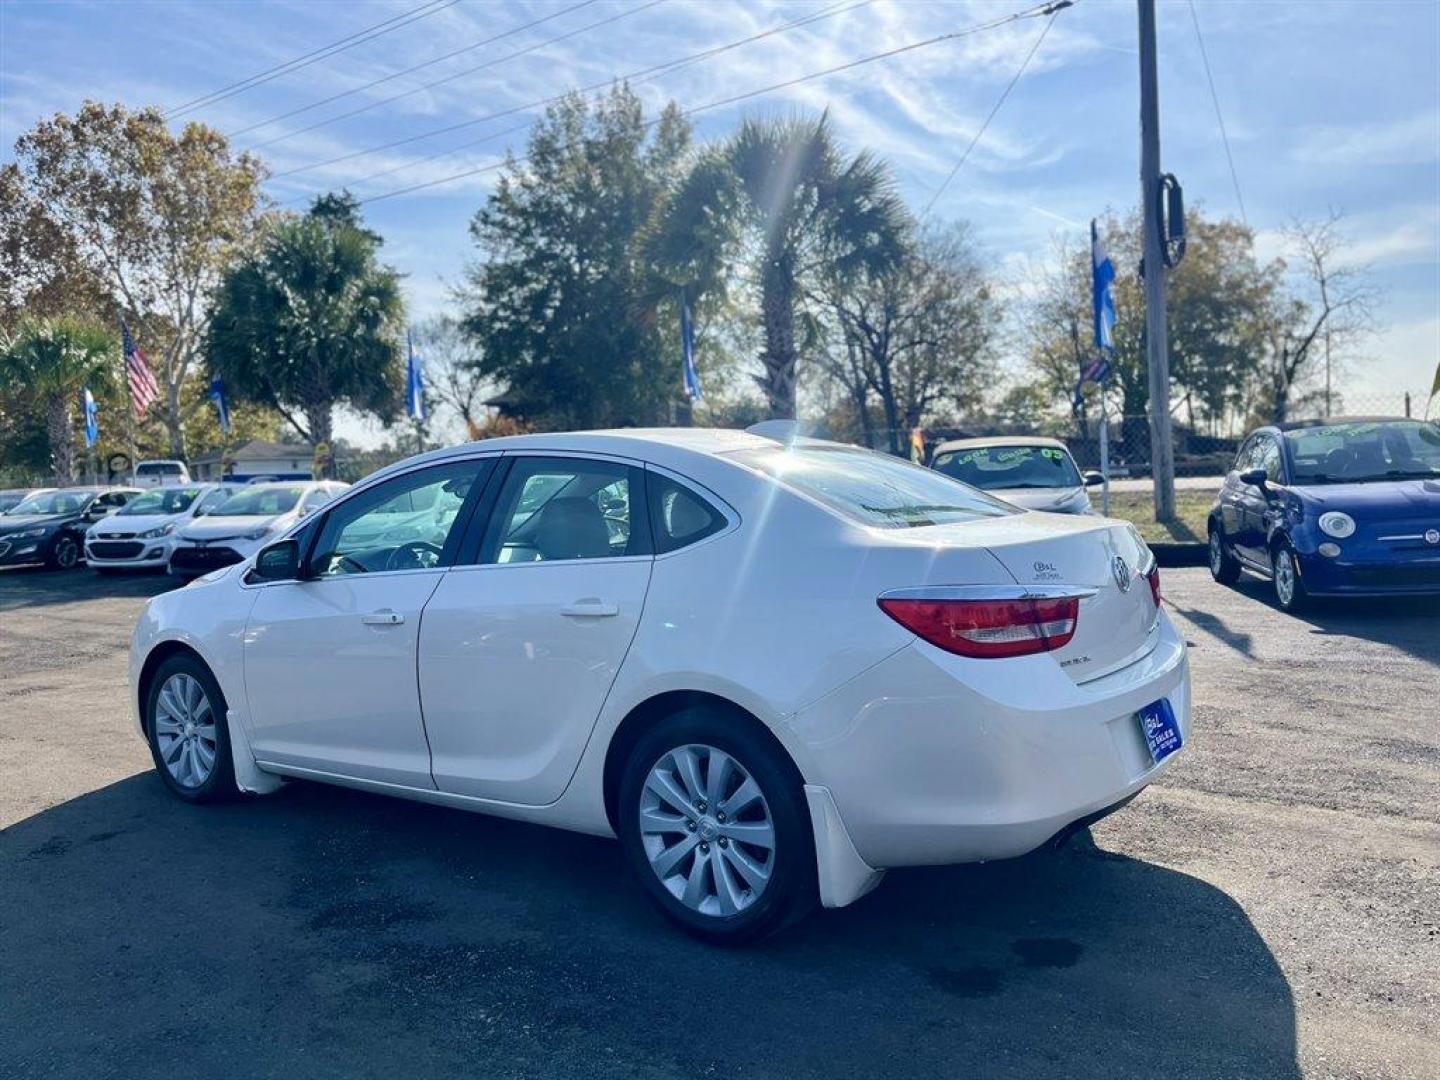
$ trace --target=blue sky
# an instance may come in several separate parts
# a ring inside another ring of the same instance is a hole
[[[1370,264],[1383,295],[1376,332],[1348,362],[1351,395],[1390,394],[1427,392],[1440,352],[1440,2],[1196,2],[1248,215],[1264,254],[1279,253],[1279,231],[1291,217],[1344,210],[1355,257]],[[229,133],[551,15],[548,21],[356,95],[235,137],[242,148],[452,74],[457,78],[259,150],[277,173],[530,103],[572,87],[598,83],[837,7],[846,11],[635,85],[650,104],[699,105],[1027,8],[1026,0],[972,3],[934,0],[788,0],[468,0],[462,0],[412,24],[190,114]],[[1089,216],[1135,202],[1138,185],[1136,6],[1129,0],[1081,0],[1059,15],[1026,74],[934,211],[938,216],[970,219],[1001,276],[1018,288],[1060,233],[1080,241]],[[148,0],[0,2],[0,159],[9,158],[15,136],[44,114],[74,109],[85,97],[172,107],[418,6],[421,0],[275,2]],[[695,117],[701,138],[722,136],[743,113],[829,108],[843,141],[887,156],[913,206],[928,202],[1038,35],[1042,21],[1032,19],[933,46]],[[1159,14],[1163,163],[1209,211],[1239,215],[1187,3],[1161,0]],[[495,178],[493,171],[369,205],[366,215],[387,240],[386,257],[404,271],[412,311],[422,316],[447,307],[447,289],[472,253],[465,226]],[[347,184],[362,197],[484,166],[523,141],[523,132],[421,162],[525,121],[524,112],[268,183],[277,201]]]

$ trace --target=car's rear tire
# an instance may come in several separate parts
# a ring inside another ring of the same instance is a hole
[[[621,778],[617,819],[622,847],[643,888],[664,914],[693,935],[716,944],[737,945],[764,937],[799,919],[814,906],[818,893],[813,835],[800,777],[782,751],[747,719],[717,708],[695,707],[673,714],[646,732],[632,749]]]
[[[45,555],[45,565],[51,570],[71,570],[78,566],[83,556],[83,551],[79,541],[70,533],[62,532],[52,542]]]
[[[236,796],[239,790],[235,782],[223,694],[209,669],[193,655],[179,653],[163,661],[151,679],[146,696],[145,731],[157,772],[169,790],[181,800],[193,803],[215,802]]]
[[[1210,571],[1214,580],[1223,585],[1233,585],[1239,578],[1241,571],[1240,563],[1225,548],[1222,533],[1212,521],[1208,534],[1208,559]]]
[[[1297,558],[1293,549],[1287,542],[1281,541],[1275,547],[1272,554],[1272,583],[1277,605],[1287,613],[1296,614],[1306,609],[1310,603],[1310,597],[1302,579]]]

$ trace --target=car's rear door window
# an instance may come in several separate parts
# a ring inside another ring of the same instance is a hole
[[[628,464],[598,459],[537,456],[514,458],[495,503],[480,553],[481,563],[521,563],[649,555],[651,548],[644,512],[644,482],[642,470]]]

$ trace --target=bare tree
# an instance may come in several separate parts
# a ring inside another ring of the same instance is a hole
[[[458,321],[448,316],[436,316],[417,325],[414,335],[416,348],[423,361],[427,396],[452,413],[463,426],[467,438],[473,440],[481,437],[482,428],[489,416],[484,400],[495,391],[494,384],[481,372],[481,349],[472,337],[464,333]]]
[[[999,319],[968,225],[962,223],[946,229],[926,231],[913,238],[905,257],[892,269],[852,285],[836,280],[828,291],[828,303],[844,344],[844,356],[832,358],[828,369],[847,389],[868,426],[868,395],[873,392],[883,415],[889,451],[902,454],[911,428],[942,403],[964,409],[979,402],[990,367],[988,352]]]
[[[1295,218],[1286,229],[1288,252],[1302,281],[1301,293],[1289,292],[1278,297],[1269,326],[1269,414],[1274,422],[1287,420],[1298,388],[1315,378],[1322,368],[1327,412],[1329,407],[1331,367],[1337,351],[1342,354],[1370,329],[1377,293],[1370,281],[1370,266],[1346,258],[1347,238],[1342,228],[1343,214],[1333,209],[1322,219],[1311,221]]]

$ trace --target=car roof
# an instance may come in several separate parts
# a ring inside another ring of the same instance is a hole
[[[1013,435],[1011,436],[974,437],[943,442],[934,451],[934,455],[964,449],[973,449],[993,447],[1007,447],[1030,446],[1060,449],[1068,451],[1066,444],[1060,440],[1043,436]]]
[[[489,453],[534,451],[598,453],[649,461],[662,465],[678,464],[695,455],[715,457],[735,451],[774,448],[780,444],[779,440],[741,430],[721,428],[625,428],[572,432],[543,433],[501,437],[465,443],[420,454],[388,466],[364,478],[366,486],[383,477],[421,465],[437,464],[481,452]]]
[[[1284,432],[1326,426],[1333,426],[1363,423],[1382,423],[1411,421],[1416,422],[1426,422],[1417,418],[1395,416],[1363,415],[1361,416],[1342,416],[1281,422],[1258,430],[1273,430]]]

